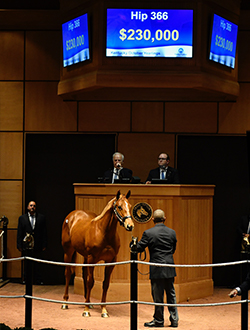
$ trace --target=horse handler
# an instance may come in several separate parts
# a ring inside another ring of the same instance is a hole
[[[130,246],[132,251],[140,252],[144,251],[147,246],[150,253],[150,263],[170,264],[174,264],[173,255],[176,249],[176,242],[177,244],[176,234],[174,230],[167,227],[164,223],[166,218],[163,210],[159,209],[154,211],[153,218],[155,225],[154,227],[144,231],[141,239],[134,247],[132,241]],[[168,304],[176,304],[176,297],[174,285],[174,278],[176,275],[175,267],[163,267],[152,265],[150,265],[151,293],[155,303],[164,303],[164,291],[166,292]],[[152,321],[144,324],[145,327],[164,327],[164,306],[156,306]],[[168,306],[170,317],[171,327],[178,327],[178,322],[179,318],[178,314],[177,307]]]
[[[17,240],[17,248],[22,254],[22,256],[27,256],[36,258],[43,259],[43,254],[47,246],[47,236],[46,221],[45,216],[41,214],[36,212],[36,201],[30,201],[27,206],[27,213],[20,216],[18,221]],[[43,284],[43,282],[40,263],[35,263],[34,271],[35,279],[35,284]],[[24,284],[26,280],[26,274],[25,269],[22,275],[23,279]],[[28,236],[32,239],[32,241],[26,240]]]

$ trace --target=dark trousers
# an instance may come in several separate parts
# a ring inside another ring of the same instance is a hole
[[[151,282],[152,296],[155,303],[164,303],[164,290],[166,293],[167,299],[167,303],[172,304],[176,304],[176,297],[174,285],[174,278],[168,278],[166,279],[151,279]],[[155,306],[154,318],[157,322],[162,323],[164,323],[164,306]],[[178,322],[179,318],[178,314],[177,307],[175,307],[169,306],[168,308],[170,315],[169,319],[171,323],[175,323]]]
[[[33,283],[35,284],[39,284],[44,281],[43,280],[42,274],[43,272],[43,265],[42,263],[33,261]],[[27,256],[39,259],[44,259],[44,252],[42,251],[36,251],[32,249],[28,250],[24,250],[22,254],[22,256]],[[23,267],[22,278],[23,281],[26,281],[26,274],[25,263],[23,263]]]

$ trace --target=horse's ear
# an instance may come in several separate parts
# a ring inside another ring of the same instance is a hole
[[[126,195],[127,200],[130,196],[131,194],[131,193],[130,189]]]
[[[117,193],[116,197],[117,201],[120,197],[120,189]]]

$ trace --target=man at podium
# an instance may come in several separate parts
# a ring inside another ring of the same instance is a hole
[[[166,153],[161,153],[158,157],[158,168],[157,168],[150,170],[149,174],[146,181],[146,184],[156,183],[169,184],[178,184],[180,183],[178,170],[173,168],[169,166],[170,160],[170,156]]]
[[[108,170],[104,173],[103,182],[106,183],[120,183],[124,182],[128,183],[131,181],[132,177],[132,170],[125,168],[123,168],[124,156],[123,154],[119,152],[115,152],[112,157],[113,163],[113,168]]]

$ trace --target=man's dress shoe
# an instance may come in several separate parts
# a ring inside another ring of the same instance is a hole
[[[162,323],[155,321],[157,320],[151,320],[153,321],[144,323],[144,327],[164,327],[164,323],[162,321]]]

